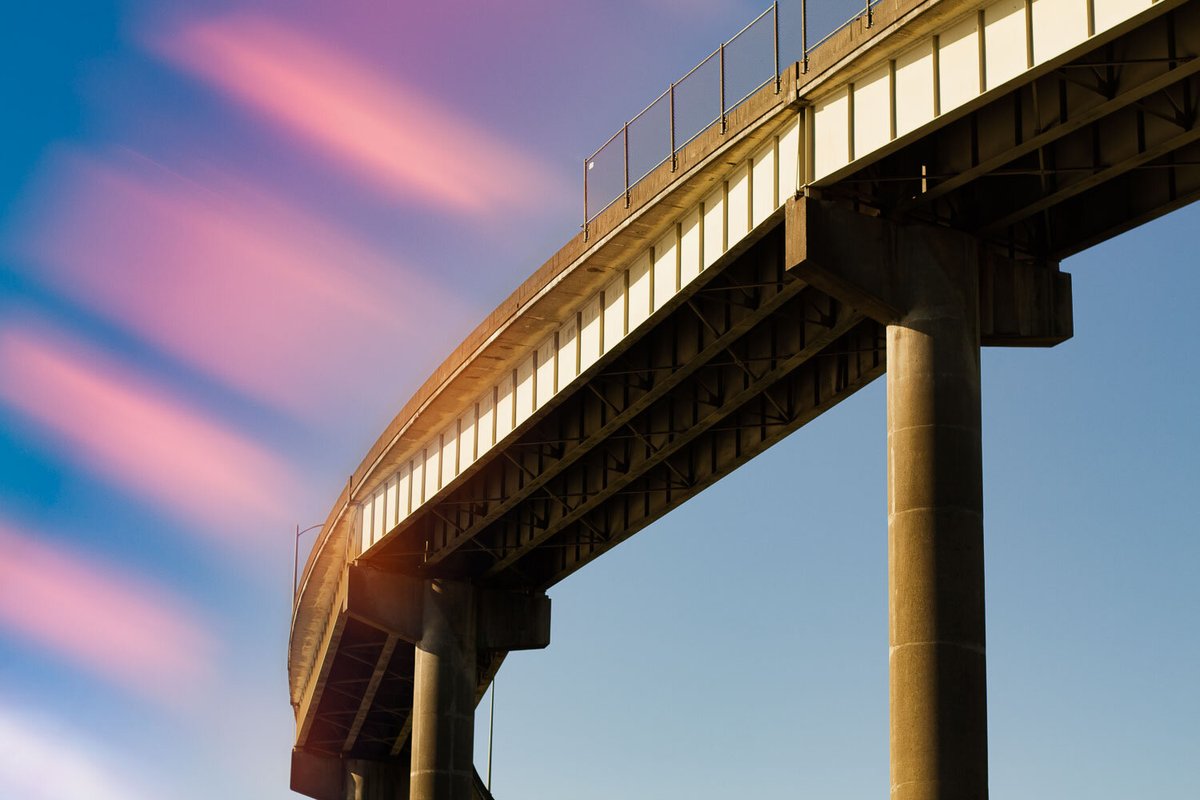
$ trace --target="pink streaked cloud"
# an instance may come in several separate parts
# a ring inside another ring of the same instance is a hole
[[[270,407],[313,418],[328,415],[350,359],[394,351],[439,314],[452,318],[463,309],[455,297],[364,239],[246,179],[213,169],[189,178],[128,152],[100,157],[61,151],[55,154],[28,211],[29,223],[13,227],[11,250],[37,267],[36,278],[199,371]]]
[[[0,797],[39,800],[140,800],[168,796],[161,787],[148,785],[149,773],[155,772],[136,754],[122,752],[104,740],[104,733],[93,728],[87,736],[44,714],[0,705]]]
[[[119,568],[35,537],[0,520],[0,626],[4,631],[66,659],[78,666],[153,699],[174,705],[203,686],[213,673],[216,644],[207,628],[169,592]]]
[[[565,193],[565,183],[535,158],[465,119],[439,101],[426,96],[397,75],[381,75],[374,66],[273,18],[255,13],[233,13],[184,23],[171,35],[151,39],[149,46],[162,57],[342,163],[361,180],[387,192],[458,213],[503,215],[515,204],[544,203]]]
[[[37,325],[0,326],[0,401],[21,413],[53,437],[64,458],[218,536],[241,541],[246,531],[263,529],[285,518],[287,503],[299,495],[293,477],[281,460],[245,435],[217,421],[167,390],[146,381],[139,372],[67,339],[45,331]]]

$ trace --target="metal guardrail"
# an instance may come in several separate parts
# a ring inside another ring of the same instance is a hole
[[[622,198],[628,208],[631,188],[652,171],[669,160],[674,171],[679,150],[715,122],[720,121],[723,132],[728,112],[773,79],[779,91],[779,39],[778,6],[775,2],[680,78],[628,122],[584,161],[584,228],[608,206]],[[771,63],[754,64],[755,56],[762,60],[764,52],[771,55]]]
[[[724,134],[728,113],[773,80],[776,92],[781,91],[779,2],[773,3],[647,105],[583,162],[584,233],[588,237],[590,223],[609,206],[623,199],[626,209],[631,202],[631,189],[650,173],[669,160],[672,172],[677,169],[679,151],[717,121]],[[863,10],[810,46],[808,42],[807,0],[800,0],[801,26],[801,71],[808,72],[808,54],[841,30],[863,18],[868,28],[872,26],[872,0],[864,0]]]

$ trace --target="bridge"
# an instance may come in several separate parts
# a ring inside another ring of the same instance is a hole
[[[472,766],[474,710],[508,652],[550,644],[549,588],[886,372],[887,380],[891,783],[896,800],[987,797],[987,771],[979,347],[1052,346],[1072,336],[1071,283],[1058,262],[1200,197],[1197,113],[1200,0],[882,0],[780,70],[776,39],[774,74],[742,101],[726,104],[722,46],[720,116],[697,134],[677,137],[671,86],[670,152],[641,179],[631,167],[628,126],[584,166],[589,177],[605,152],[623,151],[623,179],[614,194],[585,207],[583,229],[479,325],[396,415],[337,498],[302,571],[292,621],[288,676],[297,725],[292,761],[292,788],[315,799],[488,797]]]

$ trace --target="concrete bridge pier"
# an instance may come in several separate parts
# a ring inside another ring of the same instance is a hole
[[[889,637],[891,800],[984,800],[988,797],[980,377],[980,345],[1054,346],[1072,334],[1070,278],[1052,262],[1015,261],[984,250],[979,240],[947,228],[886,220],[843,203],[805,196],[788,202],[787,265],[797,277],[886,324],[888,463]]]
[[[483,677],[480,663],[495,665],[508,651],[546,648],[550,635],[550,599],[543,594],[477,587],[466,581],[438,578],[426,579],[352,563],[347,570],[346,615],[414,648],[414,681],[410,740],[399,758],[409,751],[409,770],[400,775],[395,761],[385,763],[354,760],[348,745],[343,759],[316,756],[299,751],[293,753],[293,788],[319,800],[379,800],[472,800],[474,794],[473,742],[475,709]]]
[[[478,635],[476,591],[469,583],[435,579],[425,582],[423,601],[423,630],[415,652],[414,701],[412,720],[411,800],[470,800],[473,790],[473,747]]]
[[[910,232],[899,242],[904,266],[904,311],[887,329],[888,524],[891,799],[896,800],[984,800],[988,793],[980,381],[979,268],[976,247],[960,238]]]

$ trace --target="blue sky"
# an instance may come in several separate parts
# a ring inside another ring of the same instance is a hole
[[[285,665],[293,527],[322,521],[345,479],[391,416],[467,331],[578,229],[580,162],[625,120],[762,9],[757,4],[680,0],[433,5],[266,0],[250,3],[84,3],[12,9],[0,38],[5,116],[0,153],[0,621],[0,798],[285,798],[291,732]],[[553,644],[546,651],[513,654],[498,677],[493,775],[498,798],[791,796],[851,799],[887,791],[886,551],[884,383],[878,382],[554,590]],[[983,358],[991,772],[993,797],[1200,797],[1200,636],[1200,545],[1192,512],[1200,476],[1199,388],[1190,347],[1199,211],[1190,207],[1066,262],[1074,277],[1076,338],[1052,350],[987,350]],[[822,33],[857,7],[815,4],[809,22]],[[782,3],[785,54],[796,52],[794,3]],[[371,111],[359,137],[342,135],[363,108]],[[486,705],[480,717],[477,763],[485,763]]]

